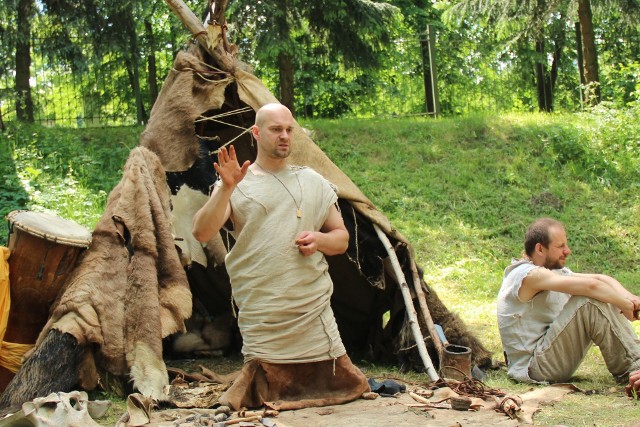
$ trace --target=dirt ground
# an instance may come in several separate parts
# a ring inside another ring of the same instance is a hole
[[[415,391],[412,386],[407,386],[407,392],[398,394],[394,397],[380,396],[372,400],[359,399],[348,404],[283,411],[271,420],[279,427],[404,427],[421,425],[438,426],[516,426],[526,424],[525,419],[531,420],[540,401],[559,399],[570,391],[565,389],[557,390],[550,387],[547,393],[544,388],[532,396],[521,396],[526,400],[522,406],[521,419],[512,419],[502,412],[494,411],[495,404],[493,400],[486,401],[479,410],[460,411],[449,408],[426,408],[411,397],[408,391]],[[178,366],[188,372],[195,372],[206,365],[220,373],[225,374],[233,371],[241,366],[241,360],[226,359],[227,365],[220,364],[224,359],[208,360],[174,361],[173,366]],[[442,396],[436,395],[429,400],[433,402],[443,400]],[[482,403],[480,399],[476,399],[473,404],[477,407]],[[253,426],[262,426],[257,423]]]
[[[487,408],[474,411],[459,411],[451,409],[426,409],[415,407],[416,402],[405,392],[397,397],[379,397],[374,400],[360,399],[350,403],[340,405],[281,411],[278,415],[264,418],[262,422],[255,421],[239,423],[237,418],[250,416],[238,412],[232,413],[225,425],[239,425],[245,427],[354,427],[412,427],[422,425],[450,427],[457,426],[517,426],[525,424],[522,419],[511,419],[506,415]],[[152,411],[148,424],[135,424],[153,427],[163,427],[174,426],[187,427],[211,425],[210,421],[217,409],[168,409],[163,411]],[[128,412],[135,419],[140,419],[132,412]],[[253,414],[260,411],[253,410]]]
[[[231,418],[227,420],[225,425],[238,425],[246,427],[354,427],[410,427],[422,425],[450,427],[457,426],[518,426],[530,423],[537,406],[523,404],[519,419],[510,419],[507,415],[489,408],[491,401],[487,402],[487,406],[475,411],[461,411],[443,408],[426,410],[422,407],[416,407],[417,403],[407,392],[394,397],[379,397],[373,400],[360,399],[350,403],[340,405],[281,411],[278,415],[264,418],[262,422],[255,421],[238,423],[237,417],[249,417],[249,413],[232,413]],[[169,409],[152,413],[150,422],[144,426],[157,427],[177,426],[186,427],[211,425],[207,420],[218,410],[214,409]],[[253,410],[251,416],[261,411]]]
[[[388,397],[380,397],[375,400],[361,400],[342,405],[281,412],[278,417],[274,419],[278,427],[373,427],[412,427],[420,425],[439,426],[517,426],[521,424],[518,420],[512,420],[506,415],[487,409],[476,411],[458,411],[450,409],[433,409],[427,412],[421,409],[408,407],[407,404],[416,404],[414,400],[405,393],[398,398]]]
[[[136,394],[128,396],[125,412],[110,422],[100,418],[100,424],[94,423],[87,412],[88,402],[73,410],[68,405],[69,399],[87,399],[79,392],[73,392],[62,399],[53,393],[48,399],[49,403],[57,402],[52,406],[48,403],[43,405],[37,404],[31,409],[21,411],[6,419],[0,420],[0,426],[14,427],[32,425],[26,419],[33,421],[37,418],[41,425],[90,425],[166,427],[183,427],[235,425],[242,427],[410,427],[422,425],[450,427],[459,426],[519,426],[533,423],[534,414],[542,403],[560,399],[572,390],[567,384],[561,387],[551,386],[523,394],[517,419],[511,419],[505,413],[494,411],[495,401],[493,397],[483,400],[476,398],[471,401],[476,410],[461,411],[442,407],[447,396],[453,396],[451,389],[446,387],[435,390],[435,394],[428,399],[428,405],[416,402],[409,392],[419,393],[418,388],[390,397],[379,396],[372,400],[359,399],[347,404],[282,411],[259,421],[257,416],[265,415],[263,410],[257,409],[231,413],[231,417],[220,423],[214,419],[221,409],[216,406],[210,409],[156,408],[150,398]],[[108,401],[94,402],[94,410],[100,406],[106,409]],[[121,418],[126,424],[118,423]],[[247,422],[239,422],[241,417]]]

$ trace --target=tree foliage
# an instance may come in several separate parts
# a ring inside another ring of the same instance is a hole
[[[238,0],[232,4],[229,10],[232,22],[239,23],[234,28],[236,37],[242,50],[252,52],[256,63],[277,64],[280,100],[291,109],[295,110],[294,82],[295,82],[294,70],[301,68],[305,52],[313,51],[347,68],[371,69],[380,66],[380,56],[383,48],[390,43],[394,25],[398,19],[397,9],[389,4],[367,0],[325,1],[292,1],[280,0],[271,2]]]
[[[63,85],[71,85],[69,91],[80,99],[90,99],[88,109],[103,116],[125,117],[133,115],[140,124],[146,120],[158,90],[158,79],[162,79],[169,68],[175,53],[181,49],[187,39],[182,26],[171,13],[162,0],[139,1],[97,0],[10,0],[0,5],[0,30],[2,37],[0,65],[5,65],[0,73],[16,74],[16,82],[13,93],[6,90],[0,92],[4,99],[16,99],[17,105],[24,99],[19,92],[24,90],[25,83],[20,86],[17,81],[28,82],[33,79],[30,66],[21,68],[19,59],[24,57],[18,49],[22,40],[35,40],[34,46],[29,46],[29,52],[39,60],[47,63],[53,68],[70,71],[72,75]],[[30,27],[18,23],[20,5],[28,1],[33,11],[28,20]],[[97,75],[112,79],[110,84],[98,89],[91,77]],[[113,107],[114,103],[121,105],[131,105],[123,109]],[[35,110],[43,110],[46,105],[34,105]],[[163,74],[158,75],[157,68],[163,69]],[[79,116],[85,112],[78,111]]]
[[[452,0],[448,5],[444,18],[453,21],[466,18],[483,18],[488,25],[496,25],[498,31],[503,31],[514,38],[528,37],[533,39],[539,56],[537,64],[538,98],[548,95],[552,96],[555,83],[554,72],[557,72],[559,57],[564,47],[565,34],[573,22],[579,22],[581,57],[580,71],[587,101],[593,104],[599,102],[601,86],[599,75],[598,56],[594,31],[594,11],[600,16],[600,20],[612,14],[617,15],[621,9],[626,19],[618,21],[621,25],[635,27],[640,13],[640,3],[636,0],[610,0],[593,3],[589,0],[568,1],[564,0]],[[551,40],[553,47],[553,61],[550,72],[545,71],[545,56],[549,53],[544,50],[545,40]]]
[[[255,74],[300,116],[315,117],[369,116],[379,114],[424,114],[428,94],[427,54],[434,54],[441,113],[448,115],[481,110],[575,110],[581,107],[580,75],[577,63],[581,49],[573,25],[578,19],[577,3],[568,1],[462,0],[435,2],[424,0],[389,0],[385,3],[364,0],[326,1],[260,1],[232,0],[228,16],[230,41],[240,46],[239,58],[253,66]],[[63,116],[81,125],[83,116],[109,117],[109,124],[145,122],[173,58],[191,37],[162,0],[85,0],[10,0],[0,3],[0,117],[29,119],[27,94],[34,93],[33,110],[39,119],[57,123]],[[600,90],[604,99],[623,105],[636,100],[640,78],[640,36],[632,12],[637,9],[636,1],[593,2],[593,38],[598,48]],[[18,25],[20,5],[32,5],[29,26]],[[198,14],[208,8],[202,1],[188,0],[187,5]],[[18,47],[32,56],[16,62]],[[96,76],[109,84],[96,84]],[[34,40],[26,50],[24,40]]]

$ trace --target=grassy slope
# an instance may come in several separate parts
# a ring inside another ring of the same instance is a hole
[[[0,174],[2,181],[0,188],[0,215],[3,217],[12,210],[27,208],[40,211],[50,211],[92,229],[102,214],[109,191],[120,181],[124,164],[130,150],[137,145],[141,128],[137,127],[73,129],[50,129],[33,126],[11,127],[0,135]],[[0,235],[0,244],[6,245],[7,235]]]
[[[578,271],[607,273],[619,278],[635,293],[640,293],[640,273],[638,269],[638,187],[633,172],[603,169],[592,141],[585,141],[599,124],[578,116],[509,115],[498,117],[476,117],[452,120],[317,121],[306,124],[315,132],[315,140],[410,240],[415,247],[419,265],[425,269],[425,278],[450,308],[457,311],[500,359],[501,351],[495,313],[495,301],[503,271],[511,257],[520,255],[525,226],[538,216],[552,216],[566,223],[573,253],[568,266]],[[640,419],[640,406],[624,398],[619,385],[611,394],[609,389],[615,386],[594,348],[578,373],[579,387],[596,390],[604,395],[568,397],[553,410],[543,410],[536,422],[575,425],[625,425]],[[517,392],[526,390],[526,386],[516,386],[501,372],[491,376],[487,385]],[[565,145],[572,158],[558,157]],[[583,145],[584,150],[573,147]]]
[[[596,116],[503,115],[438,120],[416,119],[315,121],[302,124],[316,132],[314,139],[413,244],[427,281],[451,309],[458,312],[499,359],[500,348],[495,317],[495,298],[504,268],[511,257],[520,255],[523,230],[534,217],[552,216],[566,222],[573,254],[568,266],[579,271],[598,271],[616,276],[633,291],[640,294],[640,273],[637,266],[640,230],[637,221],[640,192],[636,160],[639,140],[637,126],[629,128],[624,119]],[[0,191],[0,215],[17,208],[50,209],[91,228],[102,212],[107,193],[120,178],[127,152],[136,144],[140,129],[90,129],[70,131],[23,128],[0,135],[0,166],[5,184]],[[592,396],[571,396],[551,409],[545,408],[535,421],[541,424],[592,425],[627,425],[640,418],[640,406],[626,399],[607,373],[595,349],[578,372],[578,386],[599,392]],[[501,371],[488,377],[487,385],[521,393],[528,387],[512,384]]]

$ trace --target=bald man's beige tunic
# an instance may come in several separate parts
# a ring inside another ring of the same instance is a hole
[[[329,275],[327,261],[321,251],[306,257],[300,253],[294,242],[301,231],[318,231],[327,219],[330,208],[337,200],[336,192],[324,178],[309,168],[291,167],[274,175],[256,175],[250,170],[232,194],[231,205],[234,222],[233,237],[237,240],[226,259],[234,299],[239,309],[238,322],[243,339],[243,352],[246,362],[240,375],[218,401],[233,408],[266,406],[278,410],[341,404],[357,399],[370,389],[366,377],[350,360],[342,343],[330,304],[333,285]]]
[[[250,169],[230,197],[234,227],[232,234],[236,241],[226,258],[226,265],[230,278],[234,300],[239,308],[238,321],[243,340],[243,353],[246,361],[256,359],[276,363],[312,362],[336,358],[346,353],[340,337],[330,303],[333,286],[324,254],[319,251],[310,256],[302,256],[294,242],[301,231],[318,231],[326,220],[331,206],[337,201],[336,192],[326,180],[310,168],[288,167],[273,176],[269,174],[254,174]],[[303,212],[300,218],[297,214],[298,208]]]

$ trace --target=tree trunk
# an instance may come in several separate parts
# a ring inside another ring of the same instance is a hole
[[[139,125],[146,124],[147,118],[141,93],[140,80],[137,58],[133,55],[126,55],[125,60],[128,76],[134,92],[136,108],[136,123]]]
[[[294,103],[294,81],[293,58],[290,47],[292,37],[290,33],[290,24],[288,20],[289,14],[289,0],[278,0],[274,2],[277,12],[273,18],[272,27],[270,31],[274,31],[280,41],[277,57],[277,64],[279,72],[279,93],[280,102],[288,108],[295,116]]]
[[[586,88],[585,93],[586,95],[585,99],[587,104],[592,105],[599,103],[600,97],[599,77],[597,52],[595,44],[595,39],[593,27],[592,14],[590,0],[578,0],[578,13],[582,36],[582,40],[584,64],[584,75]]]
[[[138,44],[137,35],[135,29],[135,22],[130,5],[123,10],[122,20],[120,24],[124,25],[127,36],[128,46],[122,47],[125,49],[124,56],[130,82],[134,92],[136,107],[136,121],[139,126],[147,122],[147,118],[141,92],[138,56]]]
[[[560,31],[555,37],[554,42],[554,48],[553,57],[550,74],[550,90],[553,97],[555,91],[555,87],[558,75],[559,63],[561,59],[562,55],[562,51],[565,45],[566,41],[566,37],[564,32]]]
[[[147,49],[147,59],[148,77],[147,77],[150,94],[150,105],[153,106],[158,95],[158,91],[157,72],[155,51],[154,47],[155,45],[155,41],[152,24],[148,17],[145,21],[145,26]]]
[[[552,57],[552,62],[548,82],[548,88],[549,98],[551,101],[551,109],[548,111],[553,111],[555,107],[555,88],[558,75],[559,65],[562,56],[562,52],[564,47],[566,43],[566,37],[564,31],[560,31],[555,33],[554,42],[554,49]]]
[[[18,33],[15,56],[16,64],[15,86],[16,94],[16,114],[18,120],[34,123],[34,108],[31,94],[30,83],[31,49],[31,23],[33,15],[35,11],[35,5],[33,0],[18,0],[17,25]]]
[[[280,102],[292,111],[295,116],[294,103],[294,82],[292,58],[288,53],[281,51],[278,56],[279,79],[280,87]]]
[[[584,71],[583,49],[582,46],[582,34],[579,21],[574,24],[576,41],[577,59],[578,68],[579,72],[580,96],[581,105],[584,99],[584,93],[583,89],[586,83]]]
[[[544,45],[544,41],[540,36],[535,43],[535,49],[537,54],[536,65],[536,81],[538,105],[540,111],[549,112],[553,112],[553,99],[550,79],[548,75]]]

